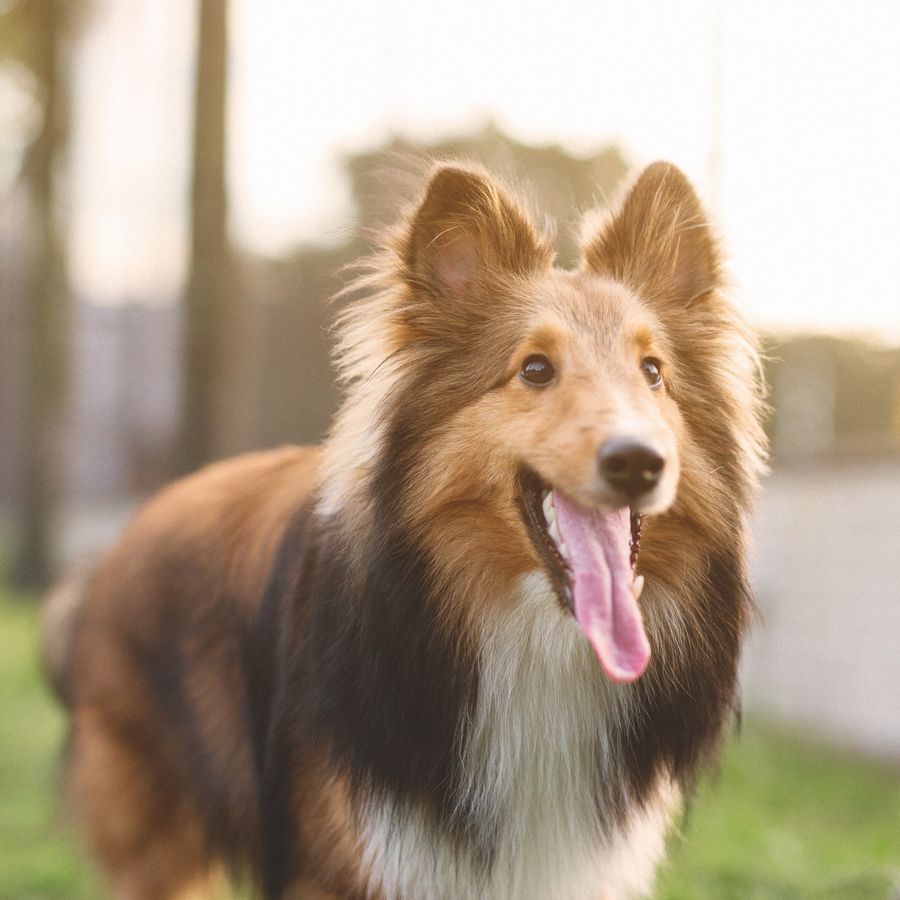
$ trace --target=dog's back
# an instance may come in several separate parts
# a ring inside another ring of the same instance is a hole
[[[65,585],[52,599],[45,631],[45,655],[59,693],[73,709],[69,796],[95,851],[122,897],[171,897],[186,885],[205,878],[218,857],[253,862],[259,843],[257,747],[260,709],[250,694],[254,686],[247,673],[263,678],[266,661],[255,658],[260,611],[281,541],[305,508],[318,469],[318,450],[291,448],[242,457],[212,466],[167,488],[141,511],[113,550],[91,573]]]

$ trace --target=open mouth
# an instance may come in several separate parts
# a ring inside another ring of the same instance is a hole
[[[572,613],[594,649],[607,675],[616,682],[633,681],[642,674],[649,662],[650,648],[638,603],[645,579],[634,572],[640,548],[642,516],[627,507],[615,509],[593,509],[580,506],[564,494],[545,483],[532,470],[523,470],[520,476],[521,507],[528,531],[560,602]]]

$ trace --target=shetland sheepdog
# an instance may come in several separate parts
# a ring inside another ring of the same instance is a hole
[[[752,337],[726,298],[718,244],[694,189],[675,166],[657,162],[643,171],[610,214],[584,231],[582,263],[573,271],[554,267],[552,244],[510,192],[477,166],[436,164],[419,201],[366,267],[341,317],[336,359],[346,398],[325,445],[258,453],[209,466],[152,498],[90,575],[61,589],[52,605],[47,640],[50,672],[71,713],[67,782],[71,805],[116,897],[143,900],[208,891],[217,872],[251,884],[265,898],[325,897],[379,900],[624,898],[648,895],[674,818],[736,708],[736,665],[751,602],[745,565],[748,514],[763,462],[758,361]]]

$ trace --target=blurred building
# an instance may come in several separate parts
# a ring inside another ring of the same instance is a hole
[[[153,297],[151,303],[127,302],[112,306],[96,304],[85,298],[76,298],[69,319],[68,352],[69,388],[67,410],[61,425],[60,483],[66,495],[87,500],[145,491],[160,484],[171,472],[167,461],[172,448],[177,411],[179,375],[179,321],[176,303]],[[24,368],[24,323],[21,308],[23,289],[21,230],[9,227],[0,228],[0,326],[0,505],[14,498],[21,454],[25,452],[21,437]],[[4,218],[13,218],[18,214],[15,202],[5,204]]]
[[[900,630],[900,555],[896,550],[900,528],[900,434],[897,403],[900,398],[900,351],[871,342],[816,336],[770,339],[767,349],[767,372],[773,410],[770,422],[774,470],[766,482],[757,520],[754,577],[760,610],[745,657],[745,695],[748,708],[774,716],[793,727],[828,736],[841,745],[900,760],[900,653],[896,652]]]
[[[855,461],[900,454],[900,350],[861,339],[801,335],[792,337],[770,337],[766,347],[766,374],[771,394],[772,415],[770,426],[773,452],[779,462],[802,460]]]

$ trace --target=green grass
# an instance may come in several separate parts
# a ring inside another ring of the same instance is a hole
[[[789,737],[751,722],[729,746],[718,775],[705,781],[687,816],[659,882],[657,897],[666,900],[789,900],[816,898],[827,900],[900,899],[900,773],[830,752],[810,741]],[[91,900],[102,896],[99,880],[64,825],[55,799],[64,720],[49,696],[36,662],[36,613],[33,605],[0,599],[0,900],[50,899]]]
[[[900,896],[900,773],[824,749],[813,742],[750,724],[729,744],[718,775],[706,780],[685,819],[680,835],[672,841],[670,860],[658,883],[658,896],[667,900],[746,900],[811,898],[899,900]]]
[[[36,650],[36,612],[34,604],[6,602],[0,595],[0,900],[30,900],[40,898],[64,898],[68,900],[94,900],[102,895],[98,881],[67,830],[57,797],[59,763],[64,732],[63,718],[48,692],[38,666]]]

